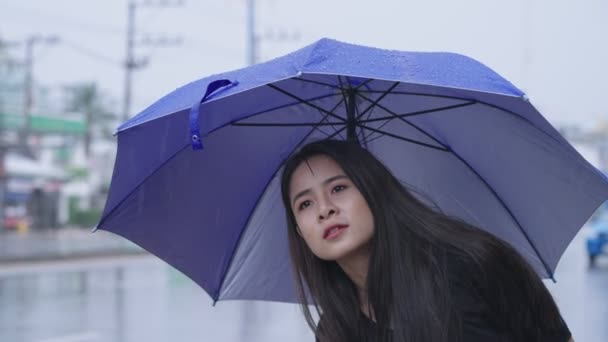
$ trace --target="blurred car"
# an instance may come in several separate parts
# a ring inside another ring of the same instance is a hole
[[[23,206],[13,206],[9,205],[5,207],[3,225],[4,229],[11,230],[17,230],[27,228],[29,225],[30,220],[27,215],[27,209]]]
[[[604,203],[596,212],[590,220],[588,224],[591,230],[591,235],[587,237],[587,250],[589,261],[589,267],[595,267],[597,258],[604,254],[608,254],[608,204]]]

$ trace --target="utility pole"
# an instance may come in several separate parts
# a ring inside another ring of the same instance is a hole
[[[24,123],[19,139],[20,147],[24,149],[28,154],[30,153],[29,146],[29,137],[31,133],[31,113],[33,104],[34,82],[33,72],[34,62],[34,45],[41,43],[52,45],[55,44],[60,40],[57,36],[42,37],[38,35],[34,35],[27,38],[25,42],[25,70],[24,93],[23,113]]]
[[[272,32],[268,32],[262,36],[256,35],[256,11],[255,0],[247,0],[247,6],[246,40],[247,46],[247,65],[249,66],[258,63],[260,58],[259,51],[259,44],[263,41],[273,41],[278,42],[297,41],[300,39],[298,31],[291,34],[286,33],[283,29],[278,35]]]
[[[6,171],[5,162],[6,150],[4,138],[4,117],[1,117],[0,120],[0,233],[5,230],[4,222],[5,220],[5,207],[6,201],[5,202],[6,195],[7,185]],[[1,105],[0,108],[1,111]]]
[[[4,223],[5,219],[5,202],[7,186],[6,185],[7,181],[6,175],[5,158],[7,149],[5,137],[4,127],[5,119],[5,114],[3,110],[3,99],[0,93],[0,233],[2,233],[5,229]],[[3,49],[4,45],[2,40],[0,40],[0,77],[3,77],[2,72],[4,66],[1,64],[3,63],[2,58]]]
[[[154,7],[158,8],[179,7],[184,5],[184,0],[178,0],[171,1],[163,0],[146,0],[140,3],[133,0],[129,0],[128,4],[127,15],[126,56],[124,64],[125,73],[123,102],[122,121],[127,121],[131,113],[132,91],[132,83],[133,71],[147,66],[148,62],[148,58],[141,58],[138,60],[135,56],[134,50],[137,45],[174,46],[181,44],[181,38],[169,39],[165,38],[154,40],[147,39],[143,42],[136,42],[136,13],[139,8],[144,7]]]
[[[4,225],[5,219],[5,210],[7,187],[7,176],[5,159],[9,146],[8,142],[5,135],[5,124],[4,99],[1,93],[0,96],[0,233],[7,229]],[[0,80],[3,78],[9,73],[8,68],[9,59],[8,54],[4,55],[4,48],[16,45],[14,42],[8,43],[0,38]],[[6,60],[7,65],[3,64]],[[2,58],[4,57],[8,58],[5,60]],[[0,81],[0,86],[2,85],[2,81]]]
[[[134,38],[135,30],[135,15],[136,5],[134,1],[129,1],[128,5],[127,22],[126,58],[124,67],[125,67],[124,93],[123,102],[123,122],[129,118],[131,99],[132,73],[135,68],[139,66],[133,59]]]
[[[44,37],[36,35],[31,35],[25,41],[25,61],[24,65],[25,69],[23,113],[24,125],[19,133],[16,147],[14,143],[9,143],[6,138],[5,115],[8,114],[4,112],[2,98],[0,98],[0,135],[0,232],[4,230],[5,212],[5,202],[7,191],[7,184],[8,176],[5,163],[6,155],[10,149],[17,147],[23,149],[29,154],[30,150],[28,144],[31,127],[31,110],[33,102],[33,90],[34,84],[33,80],[34,52],[34,46],[38,43],[55,44],[59,40],[56,36]],[[0,40],[0,54],[5,47],[16,47],[24,44],[20,42],[8,42]],[[4,66],[0,64],[0,71]],[[0,75],[1,78],[5,75]],[[0,63],[4,62],[0,60]]]
[[[252,65],[256,63],[257,54],[256,47],[255,24],[255,0],[247,0],[247,28],[246,26],[247,34],[247,65]]]
[[[0,233],[5,230],[4,221],[5,223],[5,211],[7,187],[7,176],[5,159],[8,148],[7,147],[7,143],[5,139],[5,127],[4,129],[5,118],[3,114],[0,118]],[[1,99],[0,100],[0,113],[4,114],[3,111]]]

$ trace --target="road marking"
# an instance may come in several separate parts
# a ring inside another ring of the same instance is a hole
[[[36,341],[39,342],[84,342],[101,341],[101,335],[96,332],[84,332],[76,334],[50,338]]]
[[[114,268],[122,266],[131,265],[138,262],[164,264],[161,260],[148,254],[136,254],[132,255],[116,256],[91,258],[78,258],[62,260],[58,260],[39,262],[23,262],[7,264],[0,264],[0,278],[12,276],[47,273],[64,272],[89,271],[95,269],[101,269]]]

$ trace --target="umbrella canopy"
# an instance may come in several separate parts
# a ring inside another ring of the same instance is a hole
[[[199,284],[215,301],[229,299],[255,299],[297,302],[288,252],[285,213],[281,202],[279,181],[283,162],[304,143],[328,137],[357,141],[384,162],[396,176],[443,211],[485,229],[512,244],[543,277],[550,277],[567,245],[596,208],[608,197],[608,183],[538,112],[519,89],[479,62],[458,54],[389,51],[324,39],[293,53],[262,64],[201,79],[177,89],[119,127],[117,157],[107,203],[98,227],[126,237],[175,267]]]

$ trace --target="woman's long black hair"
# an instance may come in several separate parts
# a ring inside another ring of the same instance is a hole
[[[322,140],[306,145],[286,162],[282,176],[282,197],[287,215],[289,247],[303,312],[307,321],[320,341],[361,341],[372,339],[377,341],[426,342],[461,341],[462,315],[453,302],[452,265],[458,264],[459,279],[468,279],[465,286],[475,292],[495,316],[496,328],[511,337],[513,341],[537,341],[545,331],[556,331],[562,323],[557,307],[541,280],[523,258],[508,244],[486,232],[428,206],[410,193],[387,168],[367,150],[354,143],[334,140]],[[362,317],[357,289],[336,262],[323,260],[315,256],[297,232],[295,219],[290,207],[289,188],[293,172],[303,162],[315,155],[326,155],[337,162],[365,198],[373,215],[375,228],[367,278],[368,301],[376,321],[374,336],[363,336]],[[313,305],[322,318],[318,328],[308,305]],[[307,301],[307,289],[313,302]]]

